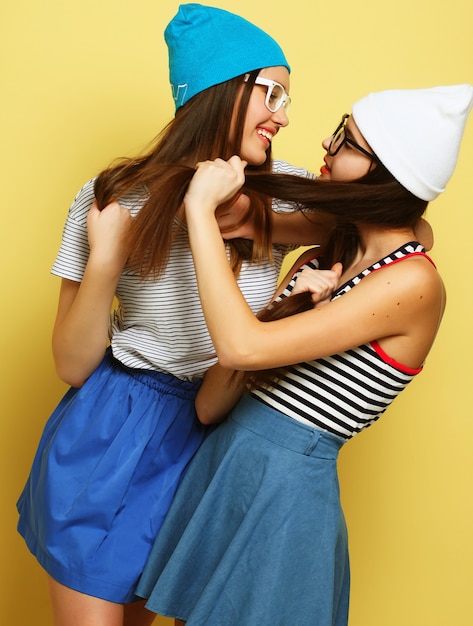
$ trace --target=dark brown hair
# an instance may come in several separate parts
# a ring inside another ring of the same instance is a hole
[[[350,265],[359,246],[359,235],[356,223],[368,223],[392,228],[413,227],[424,213],[428,203],[416,197],[399,183],[383,165],[379,164],[364,177],[354,182],[341,182],[304,179],[296,176],[263,174],[249,174],[246,179],[246,186],[261,193],[295,202],[309,220],[311,211],[324,211],[336,217],[336,225],[320,260],[320,269],[329,269],[337,262],[341,262],[345,268]],[[257,315],[261,321],[272,321],[312,309],[313,305],[310,293],[306,292],[289,297],[273,303]],[[269,385],[282,376],[286,367],[266,370],[239,373],[233,377],[232,382],[241,384],[248,389],[263,385]]]
[[[141,190],[147,199],[135,219],[124,243],[130,251],[129,266],[143,276],[158,275],[166,265],[175,231],[175,218],[195,169],[196,162],[219,157],[225,159],[240,152],[246,112],[257,71],[251,73],[247,83],[240,77],[212,87],[196,95],[178,110],[175,117],[158,136],[146,154],[133,158],[122,159],[101,173],[95,181],[95,195],[100,211],[111,202],[119,200],[132,191]],[[235,240],[230,243],[232,265],[237,272],[243,258],[258,260],[270,256],[270,241],[269,198],[250,191],[251,209],[255,216],[256,232],[255,241]],[[269,147],[265,163],[260,166],[248,167],[249,171],[269,171],[271,164],[271,156]],[[234,104],[240,99],[237,109]]]

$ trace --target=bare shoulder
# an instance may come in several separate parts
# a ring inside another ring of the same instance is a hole
[[[399,362],[412,367],[419,367],[424,361],[436,336],[446,306],[446,296],[444,284],[438,271],[429,259],[424,256],[412,256],[372,274],[371,292],[374,298],[378,297],[384,300],[378,312],[385,316],[386,326],[385,331],[379,334],[378,342],[386,353]]]
[[[363,280],[355,290],[357,303],[361,306],[364,300],[367,307],[372,307],[380,317],[386,321],[386,327],[378,338],[398,335],[425,336],[425,342],[434,337],[445,309],[446,297],[445,289],[441,276],[431,261],[424,256],[412,256],[373,272]]]
[[[445,287],[442,279],[437,269],[433,263],[428,257],[421,255],[414,255],[404,259],[400,262],[394,263],[388,268],[386,268],[386,279],[394,278],[399,288],[403,288],[418,294],[420,300],[426,299],[436,299],[445,297]]]

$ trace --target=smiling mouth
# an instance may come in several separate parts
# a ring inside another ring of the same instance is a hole
[[[273,138],[273,134],[266,130],[258,128],[257,130],[257,134],[260,136],[264,137],[269,143],[271,143]]]

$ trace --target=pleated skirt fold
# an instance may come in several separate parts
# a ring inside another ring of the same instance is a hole
[[[349,565],[346,526],[340,503],[336,461],[343,439],[297,422],[250,397],[245,397],[226,421],[208,437],[190,465],[155,544],[137,590],[139,595],[148,599],[147,606],[156,613],[181,619],[191,626],[346,626],[348,618],[349,584]]]

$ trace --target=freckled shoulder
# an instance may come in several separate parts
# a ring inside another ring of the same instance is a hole
[[[412,286],[417,285],[422,286],[429,290],[433,289],[436,294],[439,289],[444,290],[443,281],[436,267],[428,257],[421,255],[416,255],[404,259],[397,263],[392,264],[392,269],[398,272],[408,284]]]
[[[412,314],[420,313],[421,311],[431,307],[443,313],[445,306],[445,287],[439,272],[431,261],[424,256],[419,255],[403,259],[399,261],[372,273],[370,277],[383,292],[386,297],[402,298],[404,304],[409,303],[409,308]]]

